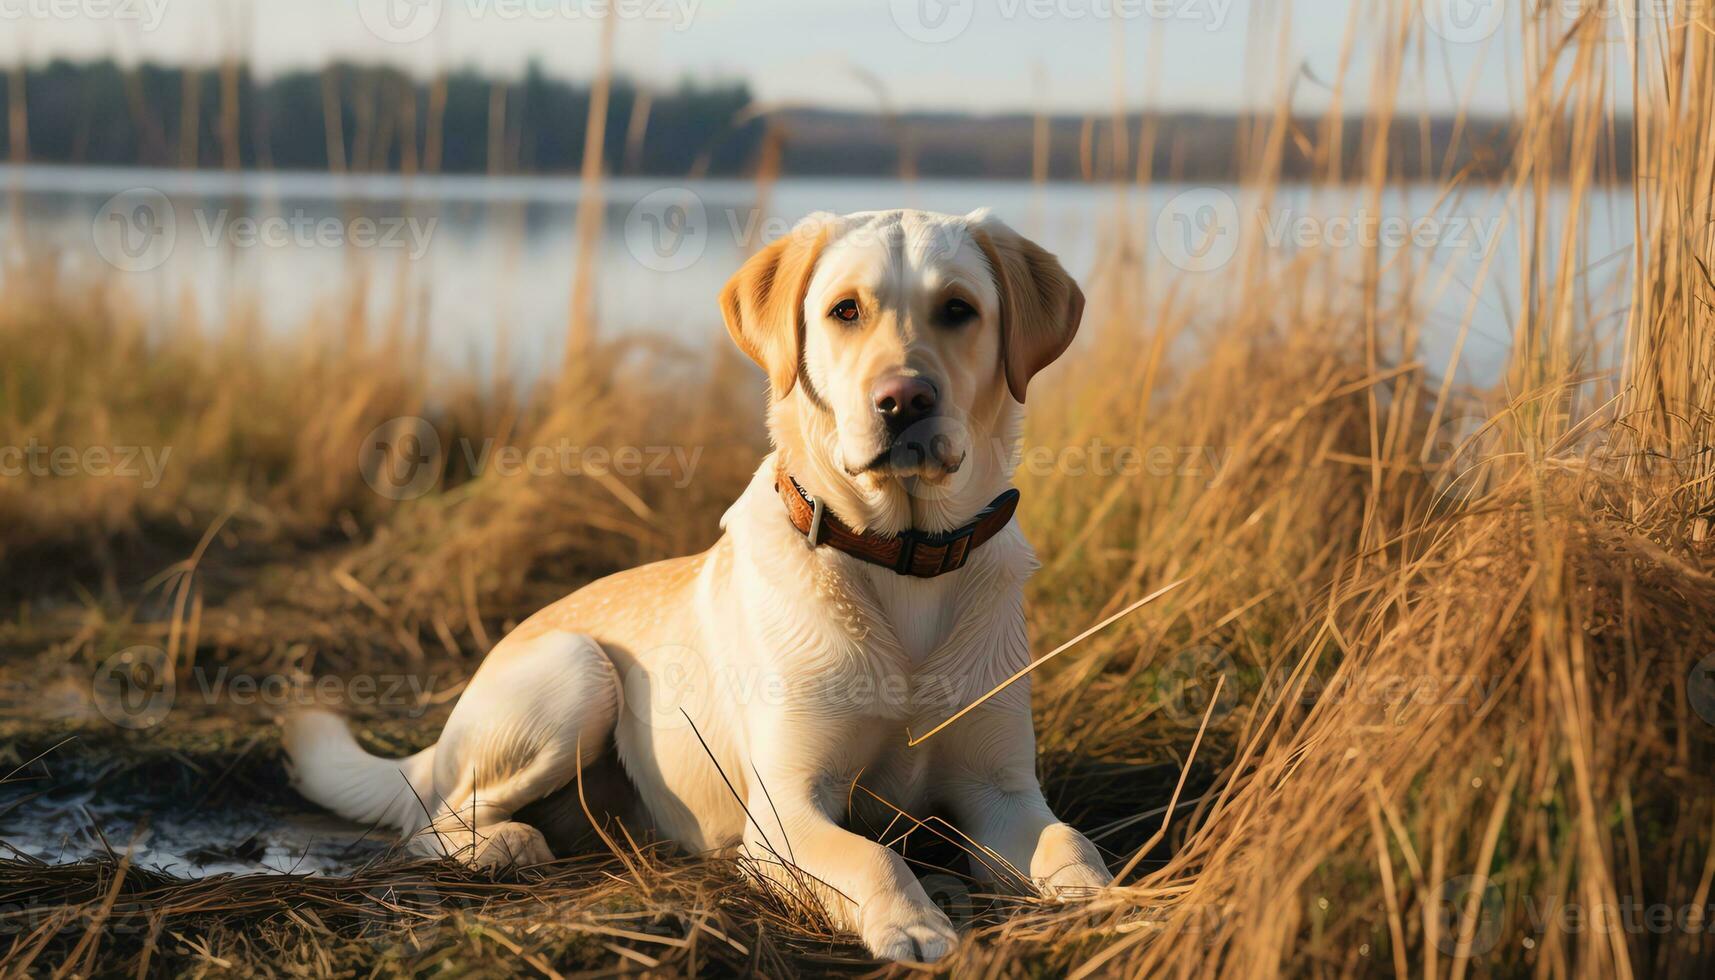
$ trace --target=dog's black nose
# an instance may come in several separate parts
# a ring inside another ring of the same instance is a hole
[[[872,389],[872,400],[876,411],[884,420],[890,433],[896,435],[915,423],[933,414],[938,404],[937,392],[933,384],[922,378],[903,375],[896,375],[884,379]]]

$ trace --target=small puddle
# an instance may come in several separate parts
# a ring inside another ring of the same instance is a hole
[[[367,828],[333,816],[272,802],[249,802],[233,799],[200,803],[136,791],[134,786],[101,787],[92,766],[56,766],[52,777],[19,778],[0,785],[0,855],[15,858],[21,855],[52,864],[130,852],[133,865],[191,878],[220,874],[291,873],[347,873],[389,852],[396,839],[390,830]]]

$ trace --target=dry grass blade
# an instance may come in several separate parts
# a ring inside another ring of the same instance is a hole
[[[963,707],[921,736],[912,737],[907,731],[907,745],[913,747],[917,746],[1008,687],[1027,676],[1041,666],[1086,639],[1183,584],[1183,579],[1154,591],[1094,625],[1020,669],[973,702]]]

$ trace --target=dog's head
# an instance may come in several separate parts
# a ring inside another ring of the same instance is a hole
[[[768,373],[772,393],[771,432],[796,469],[845,506],[841,517],[882,530],[960,524],[1008,481],[1020,409],[1033,376],[1063,353],[1077,330],[1083,306],[1082,292],[1053,256],[983,211],[960,217],[916,211],[886,211],[843,216],[815,214],[749,260],[727,285],[721,297],[725,322],[735,342]]]

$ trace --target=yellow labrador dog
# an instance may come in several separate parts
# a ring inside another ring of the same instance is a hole
[[[1011,514],[1018,495],[1009,488],[1027,385],[1070,344],[1082,316],[1083,294],[1055,258],[983,211],[960,217],[911,210],[812,216],[749,260],[725,287],[720,301],[732,339],[768,373],[773,452],[723,519],[724,535],[709,552],[634,569],[597,581],[531,617],[493,649],[460,698],[437,745],[403,761],[363,753],[338,717],[319,711],[289,719],[284,742],[302,795],[349,818],[398,826],[421,849],[488,866],[551,860],[541,829],[523,821],[532,803],[567,790],[599,756],[618,756],[628,789],[653,832],[695,853],[738,848],[782,888],[806,890],[878,957],[927,961],[949,952],[958,937],[898,853],[847,828],[887,824],[886,806],[943,812],[985,855],[975,873],[1017,872],[1053,895],[1087,891],[1112,881],[1096,847],[1051,812],[1038,785],[1028,680],[1014,685],[914,748],[906,744],[979,698],[1029,660],[1021,587],[1037,563]]]

